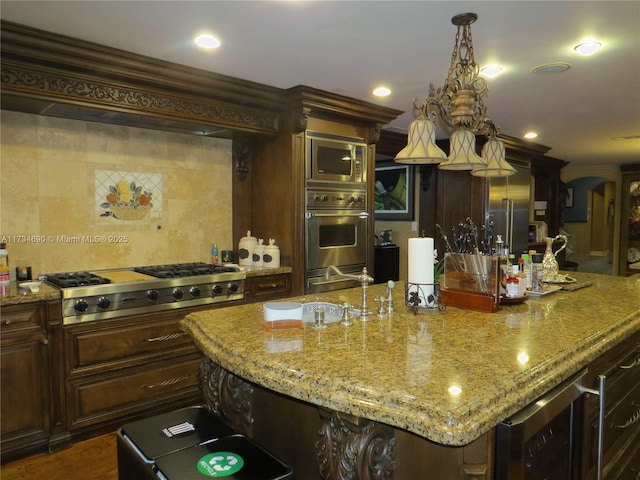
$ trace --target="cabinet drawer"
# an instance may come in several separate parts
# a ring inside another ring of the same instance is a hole
[[[249,284],[250,294],[253,298],[254,301],[261,301],[270,298],[281,298],[290,294],[290,275],[286,274],[278,274],[251,278]]]
[[[45,313],[44,305],[40,303],[28,304],[13,305],[2,307],[0,316],[1,330],[3,334],[16,330],[39,328],[43,326],[43,321]]]
[[[76,371],[110,363],[115,366],[132,359],[138,359],[142,356],[165,358],[168,353],[178,350],[185,351],[196,350],[188,334],[180,330],[177,319],[176,321],[160,321],[137,323],[130,321],[126,324],[110,326],[98,325],[84,329],[71,330],[67,332],[68,350],[70,354],[70,371]]]
[[[161,405],[185,397],[198,395],[198,373],[200,362],[200,356],[196,354],[147,367],[120,371],[117,375],[97,375],[69,381],[67,387],[71,428],[78,428],[109,420],[156,405]]]

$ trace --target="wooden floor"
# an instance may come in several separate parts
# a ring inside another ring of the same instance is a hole
[[[0,479],[8,480],[117,480],[118,476],[117,465],[116,434],[113,433],[79,442],[69,448],[49,454],[39,454],[20,460],[0,466]]]

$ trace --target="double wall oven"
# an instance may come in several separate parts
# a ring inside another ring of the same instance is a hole
[[[323,134],[315,132],[307,132],[306,173],[305,191],[306,195],[305,229],[306,245],[305,251],[306,269],[306,293],[315,293],[356,286],[357,282],[333,274],[328,278],[324,277],[328,266],[333,265],[337,267],[344,273],[360,273],[366,265],[369,246],[368,236],[369,216],[367,205],[366,160],[366,145],[362,139]]]

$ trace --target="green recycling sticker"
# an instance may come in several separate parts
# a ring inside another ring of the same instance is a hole
[[[240,470],[244,466],[244,461],[242,457],[232,452],[226,452],[222,451],[208,454],[202,457],[198,462],[197,466],[199,472],[206,476],[219,478],[232,475]]]

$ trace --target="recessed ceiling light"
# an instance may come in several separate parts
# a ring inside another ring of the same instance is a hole
[[[210,49],[214,49],[220,47],[221,43],[218,39],[209,34],[203,34],[197,36],[194,41],[199,46],[203,48]]]
[[[537,138],[538,134],[535,132],[531,131],[524,134],[524,138],[528,139],[532,139]]]
[[[489,78],[493,78],[500,74],[503,70],[503,68],[499,66],[495,65],[490,65],[481,69],[481,73],[485,75],[485,76]]]
[[[584,56],[588,56],[594,53],[602,47],[602,43],[595,41],[586,41],[574,47],[575,51]]]
[[[382,97],[390,95],[391,91],[389,88],[383,86],[379,87],[378,87],[373,90],[373,95],[377,96]]]
[[[566,71],[571,68],[571,64],[563,62],[558,62],[552,63],[545,64],[532,68],[531,72],[535,74],[553,74],[562,73]]]

